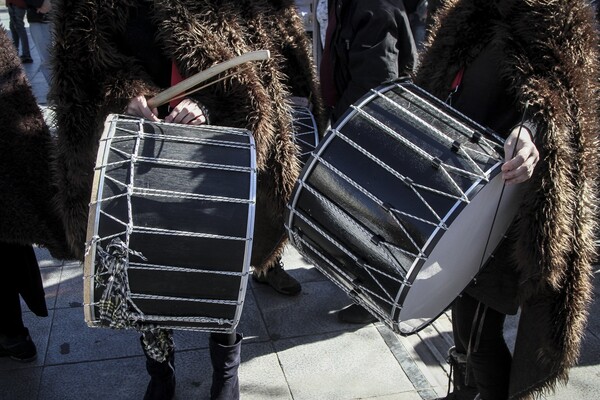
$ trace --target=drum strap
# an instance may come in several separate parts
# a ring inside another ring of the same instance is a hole
[[[469,369],[471,355],[473,351],[477,351],[480,343],[481,335],[483,328],[488,307],[488,306],[480,302],[479,301],[473,318],[472,325],[469,337],[467,352],[467,369]],[[465,375],[468,377],[468,373]]]
[[[485,260],[485,255],[487,251],[489,243],[493,230],[498,214],[506,185],[507,184],[503,183],[498,200],[496,208],[492,221],[490,230],[487,238],[479,268],[481,270],[483,267]],[[513,159],[517,152],[517,144],[520,138],[521,134],[524,128],[528,133],[527,127],[524,127],[525,121],[528,112],[529,104],[528,101],[525,105],[521,118],[519,126],[520,127],[517,136],[514,148],[511,157]]]
[[[172,61],[171,74],[171,86],[173,86],[182,81],[183,79],[174,61]],[[177,97],[175,98],[169,102],[170,109],[174,108],[178,105],[181,100],[181,98]]]
[[[150,329],[142,331],[142,342],[145,354],[150,358],[160,363],[167,361],[174,352],[175,347],[173,337],[173,330],[169,329],[163,329],[160,328],[156,329]]]
[[[472,351],[477,351],[479,346],[484,322],[488,306],[479,302],[478,303],[473,320],[469,340],[467,352],[467,357],[469,360]],[[505,184],[503,184],[495,214],[492,223],[492,227],[490,230],[490,234],[484,250],[484,255],[486,253],[490,238],[500,205],[504,191]],[[530,104],[526,103],[524,109],[521,119],[520,126],[522,127],[525,121],[529,105]],[[516,143],[510,158],[515,156],[517,150]],[[522,129],[519,129],[516,141],[518,143]],[[482,259],[480,266],[480,270],[484,260]]]
[[[462,81],[464,73],[464,67],[461,67],[461,68],[457,73],[451,85],[451,90],[446,100],[447,105],[452,105],[452,98],[455,93],[457,93]]]

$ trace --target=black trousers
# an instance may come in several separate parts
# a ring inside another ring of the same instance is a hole
[[[14,336],[24,334],[24,326],[22,318],[22,313],[19,294],[14,284],[6,279],[0,279],[0,327],[0,333],[9,336]]]
[[[472,371],[476,381],[476,385],[483,400],[506,400],[508,396],[509,379],[512,357],[503,335],[505,315],[486,306],[467,294],[463,294],[455,300],[452,309],[452,315],[453,333],[456,349],[460,353],[467,354],[468,358],[467,365]]]
[[[11,336],[24,334],[25,328],[23,324],[21,304],[21,296],[32,312],[39,316],[48,316],[40,271],[33,247],[29,245],[24,245],[0,242],[0,254],[4,255],[0,265],[3,275],[0,281],[0,333]]]
[[[225,346],[231,346],[235,344],[237,338],[237,334],[235,331],[231,333],[218,333],[214,332],[210,334],[213,340],[218,343]]]

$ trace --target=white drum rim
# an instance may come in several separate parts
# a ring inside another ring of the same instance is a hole
[[[256,146],[253,134],[248,135],[250,145],[249,149],[250,155],[250,185],[249,192],[248,217],[246,235],[246,240],[244,262],[242,269],[242,276],[238,299],[240,306],[236,308],[236,312],[234,318],[234,322],[229,333],[233,332],[236,329],[240,322],[247,291],[248,278],[250,271],[251,260],[255,220],[256,207],[257,185],[257,173]]]
[[[99,142],[99,146],[94,170],[95,170],[89,207],[88,223],[85,254],[84,261],[84,299],[93,299],[94,285],[95,262],[96,254],[96,238],[98,234],[97,228],[99,223],[101,205],[98,201],[102,196],[105,175],[101,172],[105,167],[98,168],[98,166],[105,166],[110,152],[110,146],[116,130],[114,128],[119,118],[119,114],[109,114],[104,124],[104,129]],[[90,303],[84,303],[84,315],[86,323],[91,327],[97,326],[95,322],[96,318],[94,305]]]

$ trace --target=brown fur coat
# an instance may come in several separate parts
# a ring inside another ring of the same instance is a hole
[[[285,243],[283,212],[300,170],[292,135],[292,122],[288,96],[310,97],[316,118],[322,122],[322,108],[308,40],[292,0],[224,0],[218,1],[174,0],[148,1],[152,6],[152,17],[158,25],[158,39],[167,56],[173,58],[184,78],[248,51],[267,49],[271,52],[271,60],[247,65],[228,72],[239,72],[232,77],[198,92],[203,104],[227,118],[213,123],[251,130],[255,139],[259,174],[252,265],[258,268],[268,268],[282,251]],[[58,174],[60,191],[59,198],[71,250],[78,259],[83,257],[88,207],[98,140],[107,114],[122,112],[129,99],[140,94],[150,97],[163,89],[155,86],[131,58],[120,52],[112,36],[123,31],[134,0],[113,1],[105,0],[63,0],[54,3],[56,39],[54,58],[55,77],[50,95],[56,105],[59,139]]]
[[[437,13],[432,33],[415,79],[416,83],[443,99],[448,95],[451,82],[461,65],[470,60],[471,50],[495,29],[506,54],[500,67],[501,73],[512,80],[511,90],[521,109],[527,102],[538,127],[537,144],[541,158],[532,177],[527,184],[530,189],[524,199],[517,222],[518,244],[514,254],[520,276],[518,292],[521,314],[512,367],[510,393],[512,398],[523,399],[552,390],[558,381],[567,382],[569,369],[576,364],[587,319],[587,311],[593,291],[591,280],[595,249],[598,166],[598,92],[598,40],[592,8],[583,0],[527,0],[498,2],[510,16],[505,24],[494,23],[484,18],[476,7],[480,0],[447,0]]]
[[[0,187],[2,191],[0,198],[0,241],[25,245],[35,244],[47,247],[54,257],[62,258],[67,255],[66,243],[58,213],[51,203],[56,189],[52,186],[50,167],[50,158],[54,150],[54,143],[44,120],[12,42],[4,30],[0,28],[0,152]]]

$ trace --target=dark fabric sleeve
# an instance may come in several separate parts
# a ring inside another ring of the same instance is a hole
[[[37,8],[41,7],[44,2],[44,0],[25,0],[26,5],[29,7]]]

